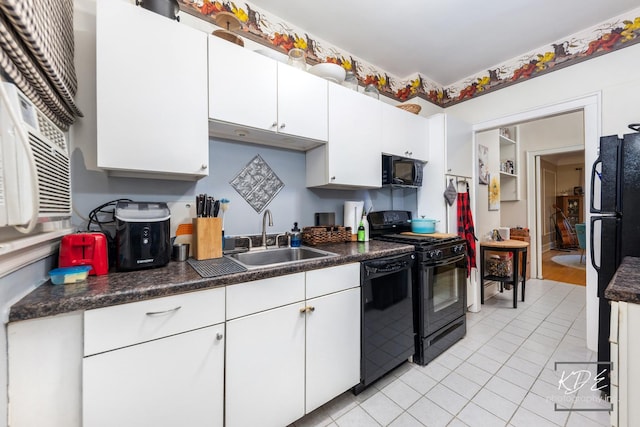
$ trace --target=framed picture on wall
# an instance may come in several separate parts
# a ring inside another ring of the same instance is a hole
[[[490,182],[488,192],[488,211],[498,211],[500,208],[500,183],[499,178],[495,176],[490,178]]]
[[[488,158],[488,147],[482,145],[478,145],[478,180],[479,184],[488,185],[489,183]]]

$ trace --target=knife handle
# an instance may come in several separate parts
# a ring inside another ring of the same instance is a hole
[[[196,196],[196,211],[197,217],[202,217],[203,211],[202,196],[201,194]]]

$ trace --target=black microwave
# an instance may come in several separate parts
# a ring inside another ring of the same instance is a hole
[[[382,155],[382,186],[400,186],[417,188],[422,185],[424,162],[414,159],[396,156],[386,155]]]

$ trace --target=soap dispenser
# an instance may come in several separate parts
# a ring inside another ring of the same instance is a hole
[[[300,247],[302,238],[300,230],[298,227],[298,223],[294,221],[294,226],[291,230],[291,236],[290,243],[291,247]]]

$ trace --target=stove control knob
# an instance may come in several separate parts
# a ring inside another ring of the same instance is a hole
[[[454,254],[460,254],[464,253],[464,245],[457,245],[452,248]]]
[[[442,259],[443,255],[443,253],[441,250],[437,249],[428,252],[428,258],[430,259],[437,260]]]

